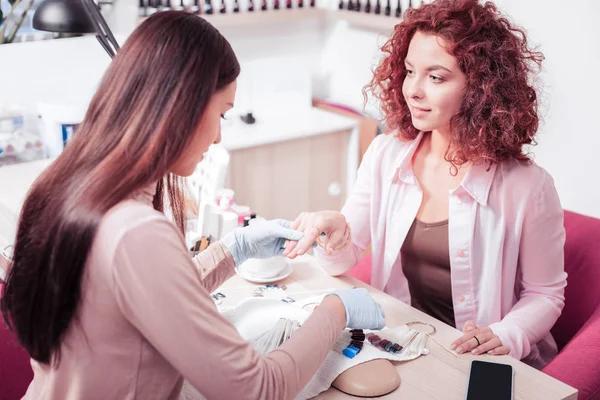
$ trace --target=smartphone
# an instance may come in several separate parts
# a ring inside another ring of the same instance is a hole
[[[473,360],[470,367],[468,386],[466,396],[466,400],[513,400],[513,384],[514,372],[511,365],[485,361]]]

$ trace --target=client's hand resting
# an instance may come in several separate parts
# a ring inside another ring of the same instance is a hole
[[[511,348],[504,346],[499,337],[488,327],[477,327],[473,321],[467,321],[463,328],[463,336],[462,336],[451,344],[451,350],[456,348],[456,352],[460,354],[469,351],[475,355],[486,353],[493,355],[508,355]]]

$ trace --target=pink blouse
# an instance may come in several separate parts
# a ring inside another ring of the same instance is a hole
[[[567,276],[564,270],[564,242],[563,211],[551,176],[537,164],[525,165],[511,160],[490,166],[471,166],[459,187],[449,193],[449,238],[453,303],[456,327],[461,329],[466,321],[473,320],[480,326],[489,326],[511,350],[509,354],[539,368],[546,364],[558,351],[550,331],[564,307],[564,291]],[[413,172],[411,160],[422,136],[406,143],[393,135],[383,135],[376,138],[367,151],[360,166],[355,187],[342,210],[352,230],[352,245],[330,257],[318,248],[315,253],[330,274],[337,275],[347,271],[357,263],[368,246],[372,246],[372,285],[410,304],[408,284],[402,270],[400,249],[422,202],[422,191]]]

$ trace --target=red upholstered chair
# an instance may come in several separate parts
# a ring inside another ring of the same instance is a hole
[[[579,390],[578,400],[600,400],[600,219],[565,211],[564,222],[566,232],[565,255],[565,268],[568,274],[568,283],[565,294],[565,306],[559,319],[553,328],[552,333],[559,347],[559,355],[544,368],[544,372],[574,387]],[[371,266],[371,257],[368,253],[348,274],[370,284]]]
[[[565,306],[560,318],[552,329],[552,333],[559,347],[560,353],[542,371],[578,389],[579,393],[578,400],[600,400],[600,219],[590,217],[570,212],[565,212],[566,243],[565,248],[565,269],[569,275],[565,296]]]
[[[14,335],[6,326],[2,320],[0,323],[0,400],[15,400],[20,399],[25,393],[33,377],[33,373],[31,367],[28,353],[19,345]],[[2,284],[0,284],[0,297],[2,292]]]

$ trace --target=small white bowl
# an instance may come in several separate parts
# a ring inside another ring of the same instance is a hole
[[[275,277],[281,273],[288,265],[288,260],[284,257],[274,257],[267,259],[249,259],[240,266],[239,268],[258,278],[267,279]]]

